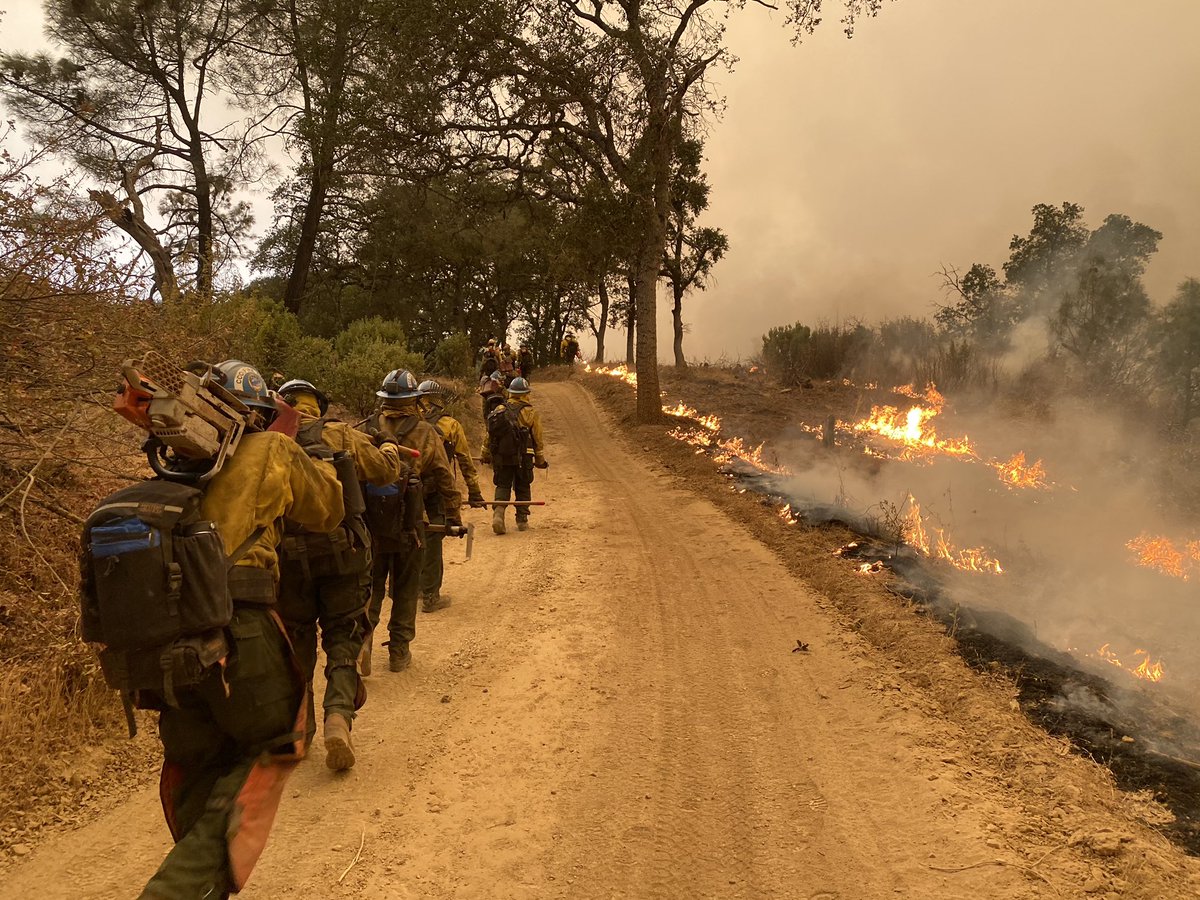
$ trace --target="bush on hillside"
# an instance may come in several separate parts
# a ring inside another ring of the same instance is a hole
[[[457,332],[446,337],[439,342],[433,352],[429,370],[433,374],[451,377],[466,377],[474,371],[474,355],[469,337],[465,333]]]
[[[874,340],[872,330],[857,323],[834,327],[823,323],[812,329],[800,323],[789,326],[778,326],[771,329],[763,338],[762,358],[769,372],[785,384],[798,384],[809,378],[830,379],[847,377]]]

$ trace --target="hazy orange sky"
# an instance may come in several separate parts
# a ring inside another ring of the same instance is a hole
[[[833,23],[800,47],[791,47],[778,17],[749,6],[732,24],[730,44],[742,61],[726,83],[728,109],[710,136],[708,169],[713,189],[710,221],[729,232],[732,248],[707,292],[692,299],[685,316],[693,325],[685,346],[698,356],[744,355],[758,349],[761,334],[773,324],[930,313],[941,296],[936,273],[942,264],[1003,263],[1012,233],[1028,231],[1034,203],[1080,202],[1093,228],[1109,213],[1122,212],[1165,233],[1146,280],[1152,296],[1163,303],[1185,276],[1200,274],[1200,121],[1195,113],[1200,84],[1200,1],[1168,0],[1135,4],[1117,0],[895,0],[847,42]]]
[[[707,167],[713,190],[709,222],[728,232],[732,248],[707,292],[688,298],[684,314],[691,327],[684,346],[691,357],[747,357],[759,348],[761,334],[776,323],[930,314],[941,295],[935,273],[943,264],[1002,263],[1013,232],[1027,232],[1034,203],[1080,202],[1093,228],[1110,212],[1122,212],[1165,233],[1146,279],[1153,298],[1163,303],[1183,277],[1200,274],[1200,118],[1195,113],[1200,84],[1200,0],[1161,0],[1133,5],[1124,0],[895,0],[847,42],[837,27],[834,0],[827,0],[829,22],[801,47],[791,47],[780,15],[752,5],[733,16],[729,44],[740,60],[733,75],[722,79],[729,106],[709,138]],[[0,0],[6,15],[0,43],[6,50],[39,40],[39,0]],[[661,357],[670,358],[669,317],[664,303],[660,327]],[[259,202],[260,220],[270,206]]]

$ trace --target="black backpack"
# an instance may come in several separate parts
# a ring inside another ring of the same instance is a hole
[[[411,474],[408,479],[388,485],[378,486],[368,483],[363,485],[366,524],[373,540],[382,550],[391,551],[402,549],[410,534],[415,534],[424,517],[423,488],[419,477]],[[420,419],[414,417],[405,430],[396,432],[395,438],[401,441],[414,430]],[[379,417],[376,413],[367,422],[367,433],[379,434]]]
[[[125,487],[103,500],[84,523],[81,552],[81,630],[84,641],[101,645],[99,656],[106,683],[122,692],[132,735],[134,729],[131,708],[141,691],[153,691],[163,702],[176,707],[176,688],[196,684],[230,652],[227,629],[233,614],[233,596],[266,604],[275,601],[272,573],[257,569],[232,569],[266,529],[255,530],[229,558],[215,523],[200,517],[203,488],[164,480],[151,480]],[[231,591],[231,575],[237,587]]]
[[[531,446],[531,434],[529,428],[520,422],[520,407],[505,404],[496,407],[487,415],[488,446],[493,465],[515,466],[523,464]]]
[[[366,550],[370,544],[370,536],[363,518],[366,510],[365,499],[352,456],[346,451],[335,451],[322,440],[325,423],[336,419],[322,417],[305,423],[298,429],[295,439],[310,457],[332,464],[342,489],[345,517],[334,531],[324,534],[306,531],[291,523],[285,523],[285,532],[280,546],[281,558],[302,567],[305,577],[349,574],[363,570],[370,563]]]

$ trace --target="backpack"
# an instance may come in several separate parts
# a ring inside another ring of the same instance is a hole
[[[306,422],[296,431],[295,440],[310,457],[332,464],[342,489],[345,514],[343,521],[334,531],[324,534],[306,531],[291,523],[285,523],[285,531],[280,546],[281,558],[302,566],[305,578],[317,576],[343,575],[364,570],[370,561],[365,551],[370,543],[370,536],[363,518],[366,509],[365,500],[352,456],[346,451],[333,451],[323,440],[323,430],[326,422],[338,420],[323,417]]]
[[[424,518],[423,491],[419,477],[410,476],[408,480],[380,486],[369,483],[363,485],[366,524],[373,540],[384,550],[400,549],[409,534],[415,532],[418,524]],[[368,420],[367,431],[374,434],[379,432],[379,418],[377,413]],[[414,418],[405,430],[396,432],[396,439],[403,439],[414,429],[419,419]]]
[[[520,407],[504,404],[496,407],[487,415],[488,446],[493,465],[515,466],[523,464],[531,447],[531,434],[529,428],[520,422]]]
[[[121,691],[132,736],[135,730],[131,709],[140,692],[152,691],[170,706],[177,706],[176,688],[198,684],[231,650],[226,630],[233,615],[233,599],[269,604],[275,601],[272,573],[244,567],[234,573],[234,565],[253,545],[266,529],[257,529],[228,558],[216,524],[200,516],[203,488],[165,480],[150,480],[126,487],[105,498],[84,523],[80,559],[81,583],[81,633],[84,641],[100,645],[100,662],[107,685]]]

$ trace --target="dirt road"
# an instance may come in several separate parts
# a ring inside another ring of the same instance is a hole
[[[403,674],[377,673],[368,680],[370,697],[354,731],[360,762],[344,777],[330,774],[317,753],[294,776],[269,845],[247,892],[247,898],[612,898],[934,898],[1051,896],[1039,873],[1026,871],[993,834],[994,823],[1019,815],[1020,799],[983,791],[958,769],[959,737],[917,698],[890,686],[890,671],[757,541],[619,438],[582,388],[567,383],[538,386],[534,396],[546,423],[552,469],[538,475],[533,495],[550,500],[527,534],[480,535],[472,563],[461,564],[461,544],[447,541],[447,586],[455,605],[419,620],[413,667]],[[45,840],[0,886],[4,898],[119,898],[133,896],[164,855],[168,841],[153,789],[144,789],[92,826]],[[791,652],[801,638],[809,652]],[[485,514],[468,511],[483,528]]]

